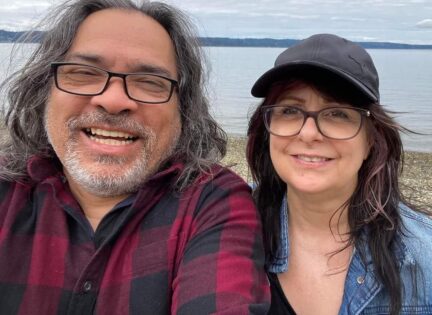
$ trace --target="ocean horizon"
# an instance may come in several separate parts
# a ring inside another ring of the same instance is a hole
[[[282,38],[260,37],[231,37],[208,36],[204,37],[197,37],[202,46],[217,47],[253,47],[276,48],[286,48],[300,41],[302,39]],[[367,49],[432,49],[432,44],[411,44],[399,41],[354,41],[358,44]],[[38,43],[45,33],[41,31],[8,31],[0,28],[0,43],[15,43],[21,40],[22,37],[28,34],[32,34],[26,39],[26,43]]]

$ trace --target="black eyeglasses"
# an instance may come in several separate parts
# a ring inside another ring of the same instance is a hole
[[[327,108],[317,111],[306,111],[298,107],[283,105],[276,105],[272,106],[266,106],[262,108],[265,126],[272,135],[288,137],[298,135],[309,117],[313,118],[319,132],[324,136],[331,139],[342,140],[347,140],[355,137],[359,132],[362,126],[363,121],[363,117],[368,117],[371,115],[368,110],[351,107],[333,107]]]
[[[123,79],[124,89],[129,98],[139,102],[152,104],[165,103],[169,101],[174,91],[174,87],[178,87],[178,81],[159,75],[147,73],[120,73],[112,72],[93,66],[78,63],[60,62],[53,62],[51,66],[54,74],[55,84],[59,90],[72,94],[84,96],[93,96],[102,94],[107,89],[109,81],[112,77],[119,77]]]

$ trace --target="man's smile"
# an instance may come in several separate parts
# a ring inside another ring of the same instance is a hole
[[[128,133],[120,131],[102,129],[98,128],[85,128],[84,131],[89,138],[94,141],[102,144],[119,146],[131,144],[138,139],[138,137]]]

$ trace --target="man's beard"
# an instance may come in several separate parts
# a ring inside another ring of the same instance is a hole
[[[68,120],[66,127],[69,135],[66,144],[65,156],[62,162],[65,169],[71,178],[81,187],[88,192],[101,197],[119,196],[136,192],[140,187],[159,167],[161,162],[171,155],[178,141],[178,137],[176,132],[169,146],[164,152],[156,152],[157,148],[156,144],[158,139],[155,133],[151,128],[143,126],[125,115],[111,115],[100,111],[96,111],[88,114],[74,117]],[[88,126],[108,124],[114,129],[124,130],[134,135],[139,137],[139,141],[143,144],[139,151],[135,156],[133,161],[127,161],[129,157],[116,156],[105,154],[97,154],[93,155],[88,152],[83,152],[79,150],[78,138],[82,129]],[[51,141],[49,133],[45,122],[45,127],[48,137]],[[158,159],[156,163],[149,159]],[[82,161],[85,154],[87,159]]]

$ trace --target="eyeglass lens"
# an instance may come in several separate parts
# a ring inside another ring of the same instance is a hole
[[[80,95],[96,95],[101,93],[104,89],[110,77],[109,73],[101,69],[85,65],[64,64],[58,66],[56,74],[57,84],[59,88],[67,92]],[[130,98],[144,102],[155,103],[168,101],[171,95],[172,89],[172,82],[165,78],[156,75],[148,74],[128,74],[125,78],[127,93]]]
[[[298,134],[304,125],[307,116],[316,117],[315,121],[318,125],[318,129],[324,136],[335,139],[347,139],[355,136],[361,127],[362,119],[362,115],[360,111],[354,108],[344,107],[339,107],[327,108],[317,112],[307,112],[295,107],[289,106],[275,106],[267,109],[265,114],[266,116],[266,126],[271,133],[280,136],[292,136]]]

